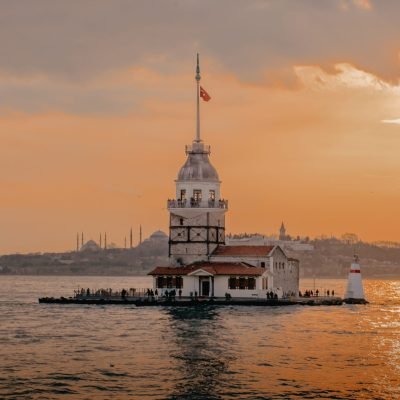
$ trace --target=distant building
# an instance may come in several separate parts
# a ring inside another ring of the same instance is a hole
[[[100,246],[93,240],[89,240],[81,246],[80,251],[81,252],[97,252],[101,250]]]
[[[228,210],[228,201],[221,196],[220,187],[221,182],[217,172],[209,160],[210,148],[203,143],[200,136],[199,103],[200,94],[199,90],[200,72],[198,63],[196,73],[197,89],[197,125],[196,136],[191,146],[186,146],[187,160],[180,170],[176,181],[176,198],[168,200],[167,207],[170,214],[169,239],[169,255],[172,266],[156,268],[148,274],[154,277],[154,288],[162,295],[166,290],[176,289],[184,296],[223,297],[227,294],[233,297],[251,298],[256,297],[266,298],[268,293],[272,292],[279,297],[297,295],[299,287],[299,264],[297,260],[289,259],[280,245],[268,246],[263,245],[253,246],[225,246],[225,214]]]
[[[288,240],[288,236],[286,234],[286,229],[283,222],[282,222],[279,233],[279,240],[283,241]]]
[[[154,241],[152,242],[164,241],[168,240],[168,235],[163,232],[164,231],[158,230],[156,231],[150,235],[151,236],[144,241]]]

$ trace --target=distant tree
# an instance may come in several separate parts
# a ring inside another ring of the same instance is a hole
[[[358,242],[359,240],[358,236],[354,233],[345,233],[341,236],[341,240],[347,244],[354,244]]]

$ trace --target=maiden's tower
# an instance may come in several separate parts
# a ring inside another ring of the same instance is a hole
[[[192,144],[186,147],[186,161],[179,171],[175,182],[176,188],[176,199],[169,199],[167,205],[169,213],[169,248],[170,266],[156,268],[148,274],[153,276],[154,288],[162,295],[164,291],[176,290],[183,296],[197,295],[205,297],[222,297],[226,296],[247,298],[284,297],[297,295],[299,287],[299,264],[297,260],[288,258],[280,246],[225,246],[225,214],[228,209],[228,201],[221,196],[221,183],[218,173],[210,161],[210,147],[203,142],[200,131],[200,100],[209,101],[211,96],[200,86],[200,75],[199,56],[197,56],[196,78],[196,133]]]

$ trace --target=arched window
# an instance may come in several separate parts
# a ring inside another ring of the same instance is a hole
[[[194,189],[193,192],[193,197],[196,202],[200,202],[202,199],[202,191],[199,189]]]

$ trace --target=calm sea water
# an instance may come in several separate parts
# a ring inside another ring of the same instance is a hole
[[[117,277],[24,277],[2,276],[0,283],[0,399],[290,399],[400,399],[400,281],[364,281],[366,293],[371,305],[348,305],[337,307],[211,307],[202,309],[170,308],[137,308],[129,306],[38,305],[38,296],[52,296],[71,295],[76,286],[96,288],[148,287],[151,281],[147,278]],[[328,289],[343,294],[345,280],[317,280],[314,284],[321,290]],[[302,281],[302,289],[313,289],[314,281]]]

